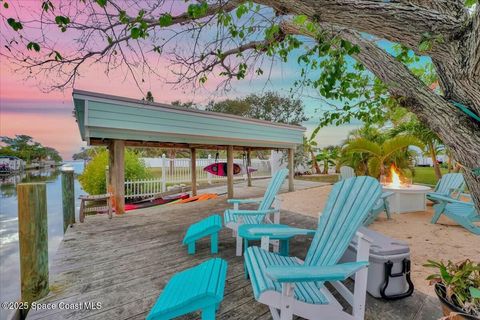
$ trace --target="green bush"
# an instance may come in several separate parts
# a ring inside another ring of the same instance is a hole
[[[93,195],[106,193],[107,189],[106,184],[106,167],[108,164],[108,150],[102,150],[94,156],[92,160],[87,165],[84,170],[83,174],[79,176],[79,181],[83,189],[88,193]],[[131,180],[152,178],[143,161],[132,151],[126,148],[125,155],[125,180]]]

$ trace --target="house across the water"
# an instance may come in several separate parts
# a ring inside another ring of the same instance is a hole
[[[25,166],[25,161],[17,157],[13,156],[0,156],[0,174],[6,174],[22,170]]]

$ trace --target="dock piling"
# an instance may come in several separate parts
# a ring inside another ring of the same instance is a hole
[[[62,188],[62,194],[63,216],[63,228],[64,234],[69,226],[75,223],[75,207],[74,184],[74,169],[69,166],[63,166],[61,170],[62,174],[61,182]]]
[[[49,288],[48,249],[48,229],[47,216],[46,183],[22,183],[17,185],[18,209],[19,246],[20,252],[21,296],[21,302],[28,302],[28,305],[37,300],[47,295]]]

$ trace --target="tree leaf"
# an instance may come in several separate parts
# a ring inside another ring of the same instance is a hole
[[[50,0],[45,0],[47,1],[43,1],[42,6],[42,10],[46,12],[48,12],[51,8],[52,12],[54,10],[54,6]]]
[[[14,31],[17,31],[23,29],[23,24],[22,26],[21,22],[17,21],[13,18],[8,18],[7,21],[7,23],[11,26]]]
[[[294,17],[293,20],[294,23],[300,25],[304,25],[307,20],[307,16],[305,15],[298,15]]]
[[[432,47],[432,41],[430,40],[424,40],[422,41],[421,41],[418,48],[420,52],[425,52],[431,49]]]
[[[159,18],[159,25],[162,27],[166,27],[171,25],[173,21],[173,20],[172,16],[168,13],[167,13],[163,15]]]
[[[59,52],[58,51],[54,51],[55,53],[55,59],[56,61],[60,61],[64,59],[63,58]]]
[[[37,52],[41,51],[39,50],[41,49],[39,44],[35,42],[29,42],[27,45],[27,49],[29,50],[33,50]]]
[[[468,8],[474,7],[472,6],[478,3],[478,0],[465,0],[465,6]]]
[[[476,299],[480,299],[480,289],[473,287],[469,287],[469,291],[471,296]]]
[[[140,29],[139,29],[136,27],[135,27],[131,29],[131,35],[132,39],[138,39],[140,36]]]
[[[96,0],[96,2],[99,6],[104,7],[106,6],[107,2],[107,0]]]

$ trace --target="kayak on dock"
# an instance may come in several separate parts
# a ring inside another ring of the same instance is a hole
[[[128,204],[125,204],[125,209],[126,211],[139,209],[155,206],[167,204],[172,202],[181,200],[189,198],[189,194],[187,193],[181,193],[181,194],[166,196],[160,198],[145,200],[140,201]]]
[[[203,201],[213,199],[215,199],[219,196],[215,193],[208,193],[204,194],[201,194],[193,197],[189,197],[181,200],[176,201],[175,203],[187,203],[197,201]]]
[[[219,176],[227,176],[227,163],[225,162],[217,162],[212,164],[211,164],[203,168],[203,170],[211,174]],[[238,164],[234,163],[233,166],[233,174],[236,175],[241,174],[245,174],[247,173],[247,169],[245,166]],[[258,170],[253,168],[249,167],[248,166],[248,172],[251,173],[256,171]]]

